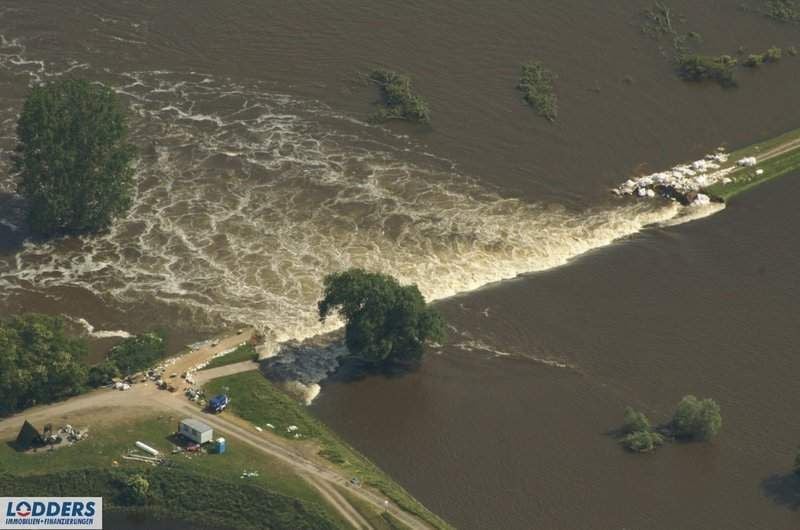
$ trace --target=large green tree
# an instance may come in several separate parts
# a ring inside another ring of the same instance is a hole
[[[445,337],[445,325],[440,313],[428,305],[416,285],[401,286],[393,277],[384,274],[372,273],[359,269],[351,269],[346,271],[328,275],[324,281],[324,297],[318,304],[319,317],[323,322],[330,313],[337,312],[346,321],[346,344],[352,354],[372,365],[391,362],[407,363],[417,361],[422,357],[426,343],[443,341]]]
[[[29,202],[29,225],[34,232],[44,235],[68,232],[96,231],[107,227],[115,217],[125,212],[131,205],[133,189],[133,162],[136,150],[127,140],[126,114],[114,91],[104,85],[81,80],[63,79],[33,88],[24,104],[17,126],[17,145],[14,157],[14,167],[19,179],[18,190]]]
[[[0,322],[0,414],[8,414],[38,403],[46,403],[77,394],[84,390],[88,370],[81,360],[87,353],[86,343],[82,340],[69,337],[65,334],[63,320],[57,317],[33,314],[12,317]]]

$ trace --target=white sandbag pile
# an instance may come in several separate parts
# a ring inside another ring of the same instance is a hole
[[[695,205],[699,206],[711,203],[711,199],[708,195],[698,192],[718,182],[728,183],[732,180],[727,176],[737,169],[737,165],[741,167],[751,167],[756,164],[756,160],[753,156],[738,161],[736,165],[723,168],[722,165],[728,161],[728,154],[720,149],[716,153],[710,154],[702,159],[686,164],[677,165],[669,170],[627,180],[613,191],[617,195],[645,198],[653,198],[658,196],[678,201],[686,205]]]

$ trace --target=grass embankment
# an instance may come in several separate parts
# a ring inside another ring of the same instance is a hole
[[[229,411],[265,430],[270,429],[267,424],[272,424],[275,433],[291,440],[311,440],[319,446],[318,454],[351,476],[356,477],[364,484],[381,492],[401,508],[421,518],[436,528],[451,528],[447,523],[427,509],[375,465],[339,438],[322,423],[311,415],[304,407],[276,388],[258,372],[246,372],[216,379],[205,385],[207,396],[219,393],[226,387],[231,400]],[[291,425],[297,426],[296,430],[288,430]]]
[[[732,163],[746,157],[756,157],[758,164],[754,167],[741,167],[729,175],[733,182],[726,184],[718,183],[705,189],[706,193],[723,199],[727,201],[737,195],[762,183],[782,176],[793,171],[800,171],[800,128],[774,138],[735,151],[729,156]],[[793,142],[798,142],[792,148],[781,154],[767,160],[762,161],[762,155]],[[755,172],[760,169],[764,171],[760,176]]]
[[[375,530],[409,530],[409,527],[388,512],[380,512],[376,511],[375,507],[362,499],[351,494],[348,490],[341,488],[336,488],[347,500],[356,511],[364,517]]]
[[[134,508],[156,517],[163,516],[244,529],[261,528],[266,524],[271,528],[344,528],[348,527],[309,484],[287,466],[245,445],[229,440],[226,454],[203,454],[189,458],[184,454],[170,455],[172,444],[169,438],[176,429],[179,417],[161,416],[103,425],[91,425],[89,438],[72,446],[34,453],[20,453],[4,442],[0,444],[0,495],[76,495],[89,494],[103,496],[109,509],[130,510],[120,497],[124,477],[134,473],[143,474],[150,483],[151,494],[146,505]],[[122,460],[121,455],[132,449],[137,439],[165,453],[172,466],[153,468],[147,464]],[[244,470],[259,472],[257,477],[240,478]]]
[[[202,370],[210,369],[246,361],[254,361],[258,360],[258,354],[253,346],[249,344],[243,344],[231,352],[222,356],[212,359]]]

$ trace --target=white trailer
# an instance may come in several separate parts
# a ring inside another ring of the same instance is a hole
[[[204,444],[213,440],[213,429],[209,426],[199,420],[192,418],[182,419],[179,425],[179,433],[188,439],[199,444]]]

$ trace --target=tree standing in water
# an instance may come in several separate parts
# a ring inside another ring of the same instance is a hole
[[[14,168],[18,175],[18,190],[29,202],[28,218],[31,229],[39,235],[92,232],[108,227],[114,218],[124,213],[131,206],[134,182],[132,164],[136,150],[127,140],[126,115],[114,91],[104,85],[81,80],[63,79],[33,88],[24,104],[17,126],[17,145],[13,160]]]
[[[351,269],[346,271],[328,275],[324,281],[324,297],[318,304],[319,317],[322,322],[333,312],[337,312],[346,322],[346,343],[351,354],[371,365],[398,363],[405,364],[416,362],[422,358],[426,344],[443,341],[445,337],[445,323],[438,311],[428,305],[416,285],[401,286],[393,277],[384,274],[370,273],[360,269]]]

